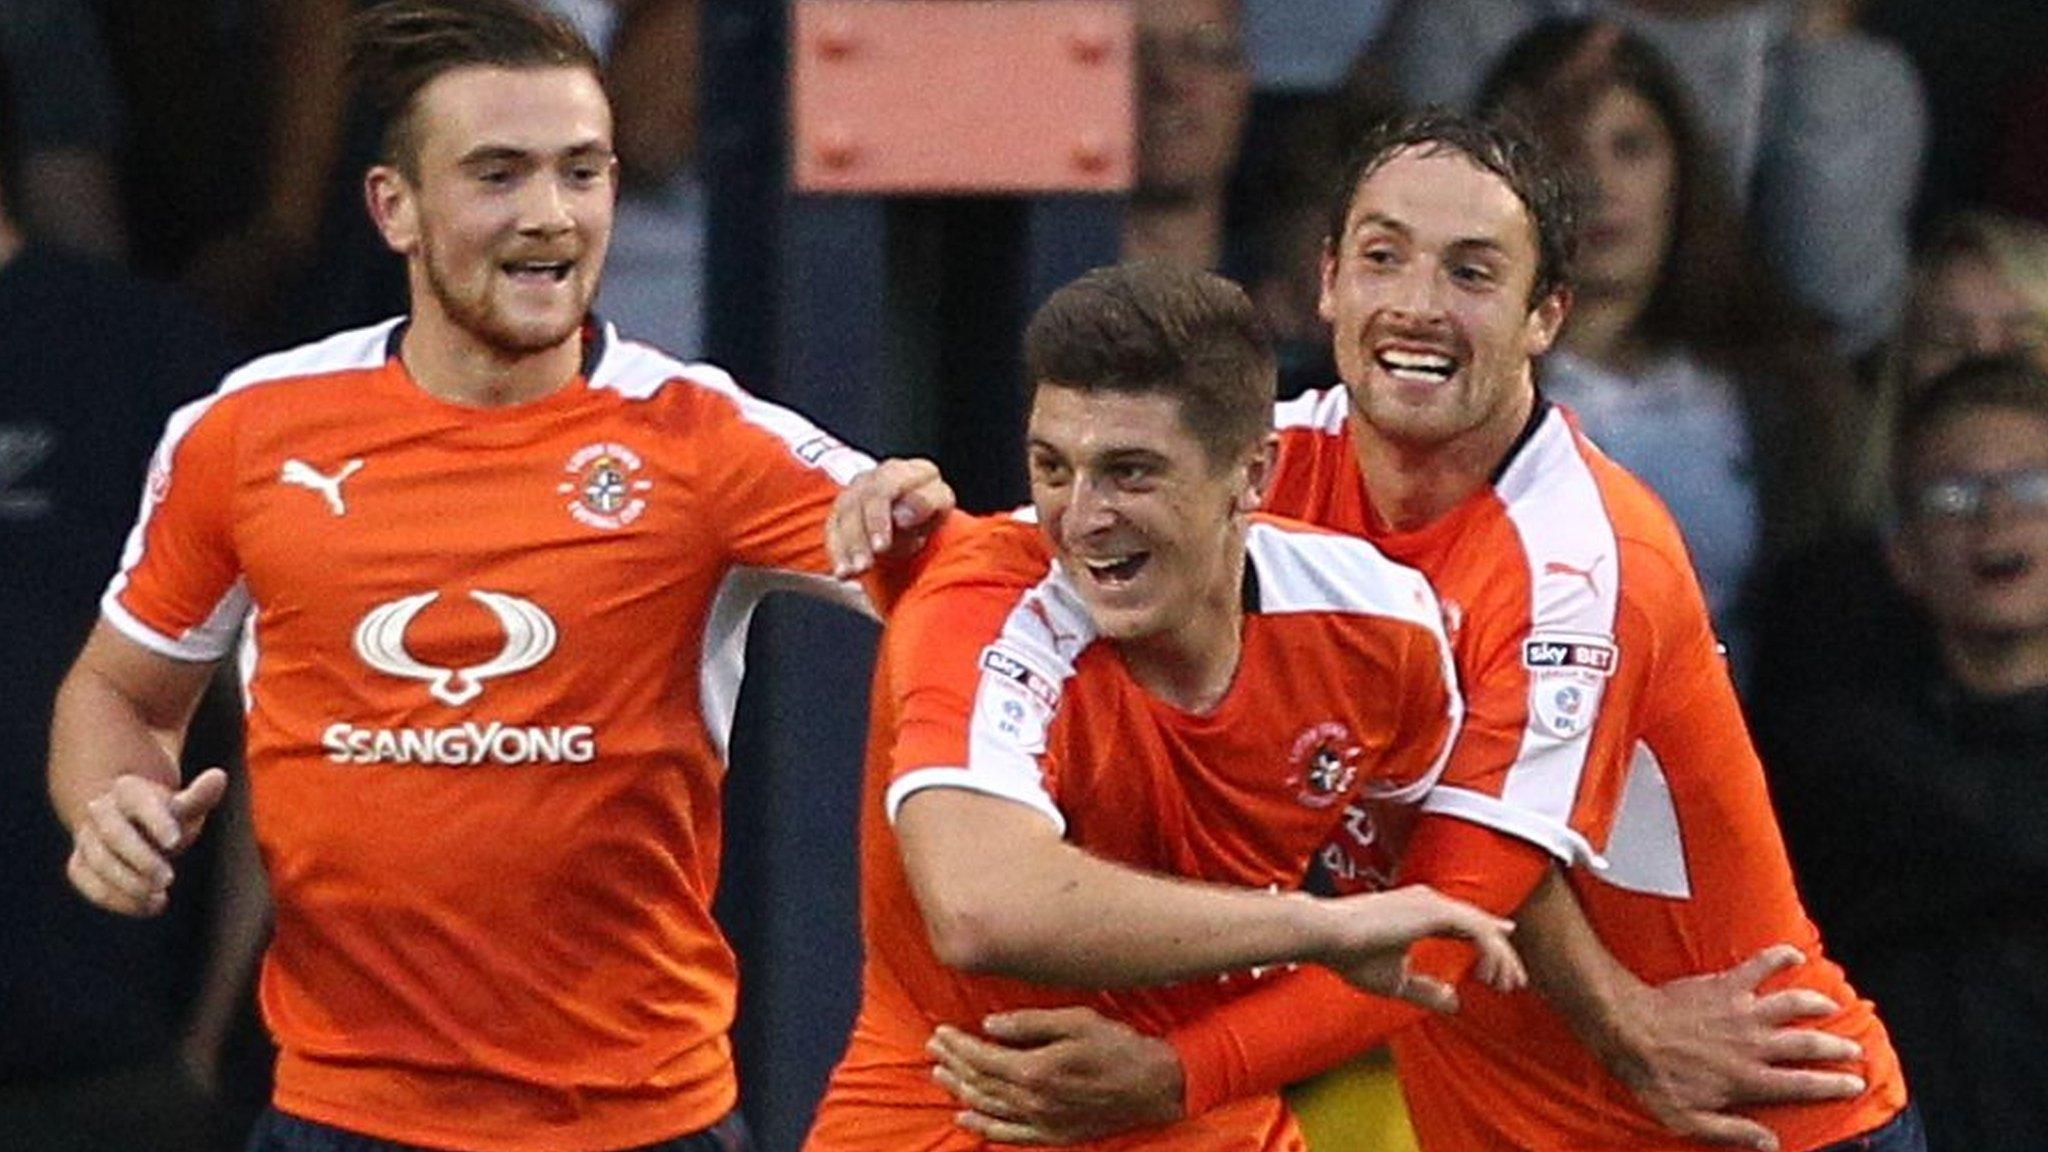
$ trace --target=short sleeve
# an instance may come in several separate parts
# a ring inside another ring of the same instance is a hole
[[[151,461],[138,520],[124,548],[121,566],[102,599],[102,611],[108,621],[128,638],[163,655],[187,661],[212,661],[225,656],[249,607],[233,542],[234,442],[231,409],[210,396],[175,412]]]

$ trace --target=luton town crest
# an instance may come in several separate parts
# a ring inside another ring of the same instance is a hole
[[[653,487],[652,480],[637,477],[644,467],[641,456],[618,442],[586,445],[571,456],[564,469],[568,478],[558,484],[557,491],[570,497],[566,507],[572,516],[585,525],[610,530],[620,528],[637,520],[646,508],[645,493]]]
[[[1295,788],[1297,801],[1310,808],[1327,808],[1347,798],[1357,779],[1357,762],[1363,752],[1342,723],[1328,721],[1308,727],[1296,738],[1290,753],[1290,763],[1294,770],[1286,782]]]

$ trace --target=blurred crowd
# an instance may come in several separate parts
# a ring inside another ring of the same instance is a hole
[[[1319,307],[1326,214],[1347,140],[1387,111],[1436,102],[1520,119],[1572,164],[1589,194],[1569,325],[1541,368],[1541,391],[1666,501],[1684,531],[1761,742],[1802,885],[1829,941],[1892,1026],[1936,1150],[2040,1148],[2048,1143],[2048,621],[2048,14],[2030,3],[1777,0],[1134,0],[1140,79],[1139,179],[1124,208],[1123,251],[1220,269],[1247,285],[1283,345],[1283,393],[1330,383],[1329,339]],[[247,836],[208,841],[208,898],[151,923],[114,922],[60,887],[66,845],[40,794],[49,697],[92,620],[162,421],[241,357],[404,311],[401,271],[368,226],[357,187],[377,130],[349,101],[339,35],[355,0],[194,0],[179,4],[7,0],[0,7],[0,616],[11,642],[0,822],[16,852],[0,913],[0,1129],[40,1149],[107,1148],[145,1112],[159,1149],[233,1147],[262,1094],[263,1042],[247,989],[264,909]],[[625,192],[599,309],[625,329],[687,357],[703,350],[707,181],[696,162],[700,0],[539,0],[572,17],[607,58]],[[232,692],[192,757],[216,764],[232,745]]]

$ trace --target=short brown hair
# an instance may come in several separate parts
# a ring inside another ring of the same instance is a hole
[[[2048,421],[2048,374],[2022,356],[1968,359],[1932,379],[1900,409],[1895,425],[1891,480],[1899,508],[1908,508],[1911,489],[1921,478],[1916,475],[1922,445],[1939,429],[1964,412],[1985,409],[2019,411]]]
[[[369,101],[383,128],[379,160],[397,167],[410,179],[417,179],[418,142],[414,124],[418,94],[440,75],[466,67],[525,69],[558,67],[581,68],[601,78],[601,66],[593,49],[570,23],[527,0],[386,0],[358,14],[352,21],[350,71],[355,91]]]
[[[1271,341],[1247,295],[1237,285],[1217,275],[1164,261],[1138,261],[1095,269],[1056,291],[1033,316],[1024,339],[1024,363],[1033,388],[1048,385],[1085,391],[1167,395],[1179,400],[1182,422],[1220,466],[1256,446],[1271,427],[1278,371]]]
[[[1569,174],[1527,129],[1510,117],[1480,118],[1436,106],[1382,120],[1353,145],[1331,200],[1327,239],[1333,251],[1339,246],[1360,185],[1396,155],[1414,148],[1423,156],[1451,153],[1462,155],[1502,180],[1521,202],[1531,220],[1539,255],[1529,303],[1532,307],[1554,291],[1570,287],[1578,247],[1581,193]]]

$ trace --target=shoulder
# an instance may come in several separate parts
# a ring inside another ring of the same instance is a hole
[[[257,357],[228,372],[216,390],[185,405],[172,416],[166,439],[167,446],[175,444],[197,425],[220,423],[254,402],[275,400],[296,405],[308,389],[334,385],[357,373],[376,370],[388,361],[391,335],[401,321],[394,319],[373,326],[345,331],[305,345]]]
[[[1306,391],[1293,398],[1275,404],[1273,424],[1275,430],[1283,434],[1310,438],[1342,432],[1349,412],[1348,394],[1340,384],[1324,389]]]
[[[614,325],[604,325],[604,346],[590,377],[590,388],[616,394],[626,402],[644,406],[648,420],[669,420],[696,425],[733,421],[773,438],[804,464],[823,470],[842,482],[872,466],[872,461],[795,411],[757,397],[740,385],[728,371],[709,363],[680,360],[651,345],[621,337]]]
[[[1247,533],[1247,557],[1258,579],[1259,611],[1266,614],[1319,612],[1390,617],[1433,628],[1439,627],[1440,612],[1434,592],[1421,572],[1391,559],[1372,544],[1360,538],[1277,517],[1254,516]]]
[[[1052,554],[1037,526],[1010,516],[975,516],[957,512],[949,517],[940,532],[927,546],[929,556],[903,600],[902,605],[956,597],[966,591],[1015,598],[1053,578]]]
[[[402,319],[394,318],[375,325],[343,331],[320,340],[255,358],[229,373],[221,385],[221,394],[234,393],[258,386],[378,368],[389,359],[391,338]]]

